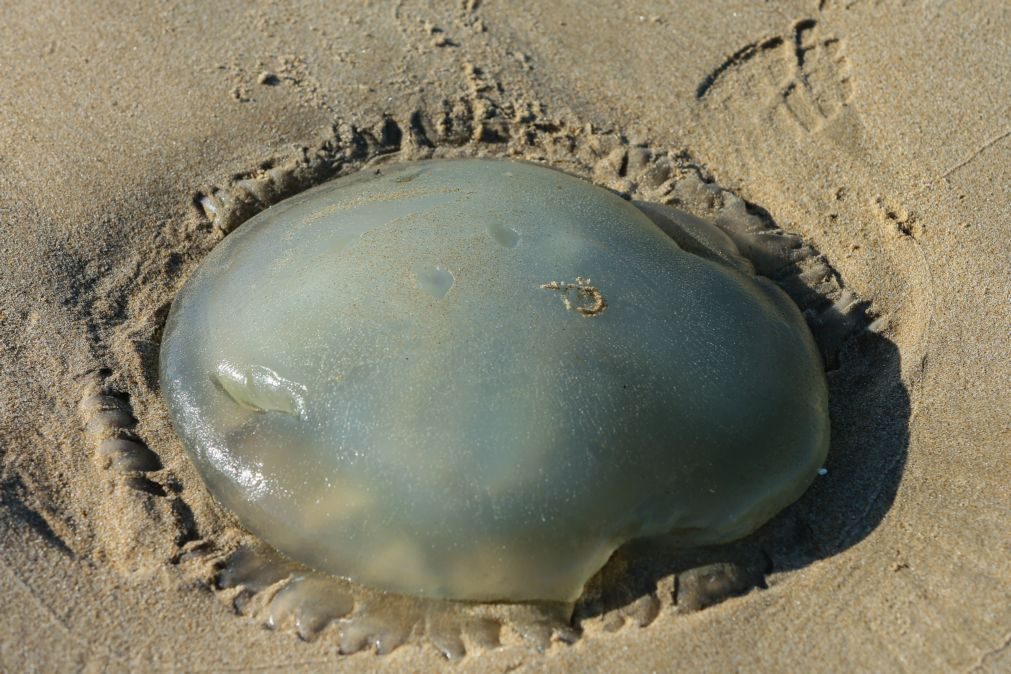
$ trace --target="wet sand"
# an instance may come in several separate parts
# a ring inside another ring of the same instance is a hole
[[[556,643],[542,653],[515,644],[463,658],[460,670],[703,671],[1002,671],[1011,667],[1011,565],[1008,338],[1011,74],[1006,44],[1011,12],[1003,3],[829,1],[678,6],[568,2],[516,4],[472,0],[460,3],[351,3],[323,11],[310,5],[177,4],[134,12],[106,2],[79,8],[24,2],[8,10],[0,35],[4,82],[0,103],[0,481],[0,670],[49,671],[429,670],[446,666],[437,649],[408,645],[387,656],[341,654],[326,632],[309,644],[232,610],[198,552],[233,548],[242,534],[206,493],[169,426],[154,374],[160,330],[173,292],[227,229],[276,197],[390,150],[412,159],[443,150],[586,163],[597,182],[632,192],[637,148],[704,167],[708,176],[817,248],[852,293],[869,304],[874,331],[844,344],[830,380],[834,436],[827,472],[795,509],[803,531],[773,550],[767,587],[698,612],[661,611],[647,626],[589,631],[572,645]],[[101,450],[111,427],[124,429],[156,455],[160,467],[142,474],[115,470]],[[98,411],[80,405],[98,393],[112,396]]]

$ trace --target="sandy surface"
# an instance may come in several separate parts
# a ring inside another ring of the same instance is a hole
[[[651,625],[587,634],[573,645],[556,644],[542,654],[514,646],[463,659],[461,670],[690,671],[1008,671],[1011,667],[1011,460],[1009,347],[1011,132],[1011,7],[1004,2],[831,0],[770,3],[506,3],[493,0],[441,3],[409,0],[394,4],[168,3],[141,12],[113,3],[15,3],[0,26],[0,496],[0,671],[422,670],[446,665],[434,649],[410,645],[378,660],[372,652],[340,657],[332,638],[306,643],[235,612],[179,555],[197,540],[226,549],[235,531],[206,495],[170,429],[152,372],[160,325],[174,290],[221,234],[197,203],[269,165],[313,166],[310,154],[332,150],[337,139],[361,138],[373,149],[400,144],[407,157],[430,152],[411,130],[412,120],[443,120],[431,144],[454,144],[459,152],[544,157],[544,147],[516,143],[516,132],[544,120],[554,140],[578,147],[595,128],[659,152],[691,154],[716,179],[816,246],[851,290],[871,303],[877,334],[854,342],[832,380],[834,437],[827,474],[805,498],[804,514],[817,554],[802,564],[775,566],[766,588],[687,616],[663,612]],[[96,440],[84,430],[79,403],[100,368],[106,384],[129,402],[138,435],[156,452],[165,468],[149,475],[157,495],[138,490],[96,458]],[[403,138],[393,138],[384,115],[397,122]]]

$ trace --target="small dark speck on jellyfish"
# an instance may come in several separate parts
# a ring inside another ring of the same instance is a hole
[[[689,547],[733,540],[752,532],[805,491],[825,461],[829,435],[826,383],[818,353],[800,312],[775,285],[755,275],[725,234],[693,218],[665,221],[586,181],[542,166],[507,160],[444,160],[384,167],[381,174],[341,178],[298,195],[249,219],[210,253],[175,300],[161,349],[160,377],[175,429],[211,492],[263,541],[305,565],[367,586],[406,595],[473,601],[572,601],[617,548],[632,539],[663,536]]]

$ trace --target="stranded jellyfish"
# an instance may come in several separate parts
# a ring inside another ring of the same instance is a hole
[[[465,600],[572,600],[619,546],[631,539],[664,535],[686,546],[725,542],[753,531],[806,490],[826,456],[828,441],[827,390],[817,350],[799,311],[773,283],[752,274],[727,237],[706,222],[670,209],[636,205],[576,177],[534,164],[502,160],[443,160],[397,165],[332,181],[282,202],[246,222],[210,253],[176,297],[161,350],[161,382],[175,428],[211,492],[250,530],[280,551],[316,569],[398,593]]]

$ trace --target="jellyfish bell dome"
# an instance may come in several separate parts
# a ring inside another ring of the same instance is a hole
[[[634,538],[665,535],[687,546],[725,542],[753,531],[804,492],[823,463],[828,447],[827,389],[820,359],[801,314],[776,286],[752,273],[728,240],[691,217],[665,221],[680,237],[658,228],[656,215],[580,178],[539,165],[507,160],[475,159],[404,163],[331,181],[273,206],[240,226],[208,255],[174,301],[161,347],[160,378],[174,427],[209,489],[251,531],[298,562],[378,588],[407,594],[466,600],[572,600],[617,547]]]

